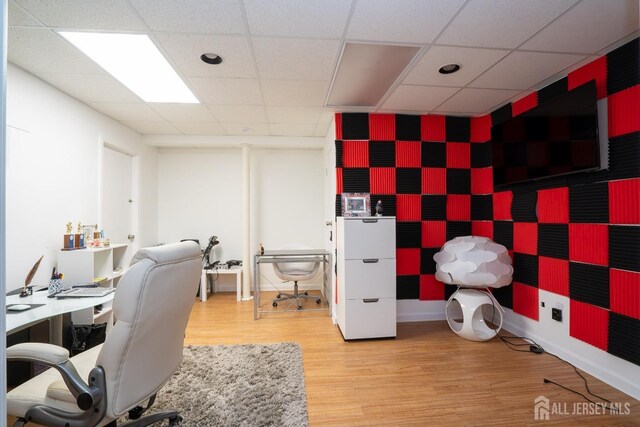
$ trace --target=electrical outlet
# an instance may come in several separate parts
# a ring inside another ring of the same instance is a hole
[[[558,322],[562,322],[562,309],[556,308],[552,308],[552,319],[558,321]]]

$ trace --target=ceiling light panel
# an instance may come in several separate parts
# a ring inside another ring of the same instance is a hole
[[[420,47],[354,43],[347,43],[340,61],[327,102],[327,106],[334,107],[375,107],[413,59],[420,49]]]
[[[150,39],[147,35],[133,34],[99,33],[77,32],[60,32],[60,34],[118,80],[135,93],[146,102],[198,103],[198,101]]]

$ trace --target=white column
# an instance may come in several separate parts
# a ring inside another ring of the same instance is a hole
[[[250,253],[250,164],[250,146],[245,143],[242,147],[242,183],[242,262],[243,267],[242,300],[252,300],[251,291],[251,267],[252,265]]]

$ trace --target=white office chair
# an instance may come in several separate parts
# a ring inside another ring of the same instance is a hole
[[[114,298],[113,308],[116,321],[105,342],[72,358],[66,349],[52,344],[34,343],[19,344],[6,349],[7,359],[33,361],[53,367],[7,393],[7,413],[18,418],[14,426],[21,426],[30,421],[43,425],[70,427],[116,425],[116,419],[128,413],[132,425],[143,426],[168,418],[171,426],[180,422],[177,412],[158,413],[139,418],[152,403],[156,394],[174,373],[182,361],[185,330],[199,281],[201,269],[200,247],[192,241],[142,249],[136,253],[129,268],[120,279]],[[146,403],[147,408],[140,407]]]
[[[300,294],[298,283],[300,281],[312,280],[318,273],[320,262],[284,262],[282,263],[274,263],[273,266],[276,276],[285,282],[294,281],[294,286],[293,293],[289,293],[279,292],[272,303],[273,307],[277,307],[278,303],[289,300],[295,300],[296,304],[298,310],[302,310],[302,304],[301,300],[308,299],[315,300],[317,304],[321,304],[321,297],[310,295],[306,291]],[[309,247],[298,245],[287,245],[280,248],[281,250],[294,249],[310,249]]]

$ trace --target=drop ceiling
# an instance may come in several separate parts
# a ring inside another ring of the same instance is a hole
[[[9,0],[8,61],[144,135],[326,136],[335,111],[359,111],[414,114],[482,115],[539,88],[639,35],[639,0],[215,0]],[[57,30],[110,31],[148,34],[198,98],[201,104],[157,104],[144,102],[59,36]],[[415,54],[389,83],[377,81],[374,69],[367,79],[382,95],[375,105],[330,107],[331,98],[347,99],[351,88],[335,76],[344,58],[345,69],[349,58],[343,54],[348,43],[391,45],[415,48]],[[198,58],[207,51],[221,55],[225,61],[219,66],[206,65]],[[448,75],[438,74],[438,67],[450,63],[461,64],[460,72]]]

